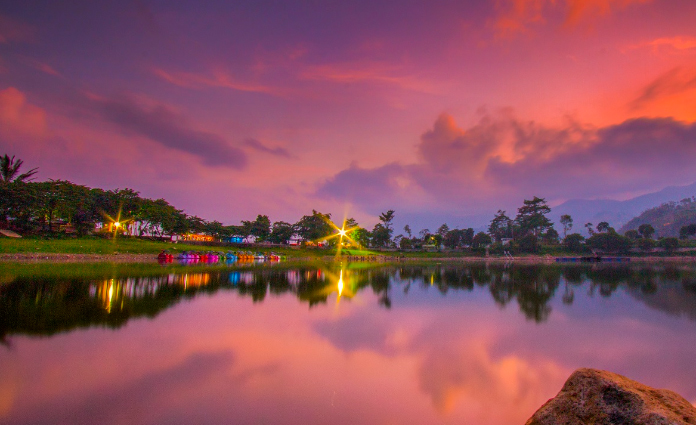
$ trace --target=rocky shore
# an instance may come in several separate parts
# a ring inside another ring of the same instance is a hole
[[[570,376],[557,396],[545,403],[524,425],[580,425],[587,424],[600,425],[696,425],[696,408],[679,394],[665,389],[656,389],[611,372],[586,368],[576,370]]]

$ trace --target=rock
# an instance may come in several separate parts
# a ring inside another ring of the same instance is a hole
[[[557,396],[546,403],[527,421],[525,425],[578,425],[582,424],[605,425],[674,425],[696,424],[696,408],[678,394],[672,391],[663,389],[655,389],[614,373],[593,369],[584,368],[577,370],[570,376]]]

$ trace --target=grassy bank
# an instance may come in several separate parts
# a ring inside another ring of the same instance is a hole
[[[256,252],[268,252],[273,251],[291,257],[319,257],[327,254],[325,250],[282,248],[277,247],[269,248],[254,247],[250,248],[240,248],[233,246],[206,246],[127,238],[108,239],[92,237],[84,237],[86,238],[60,239],[25,238],[18,239],[0,238],[0,254],[38,254],[49,253],[103,255],[124,254],[157,254],[163,250],[167,250],[173,254],[185,251],[205,251],[252,250]]]
[[[124,237],[113,239],[107,239],[96,237],[47,239],[43,238],[25,238],[17,239],[0,237],[0,256],[8,257],[13,255],[30,256],[45,254],[108,256],[154,256],[164,249],[175,255],[183,251],[249,251],[266,253],[272,251],[291,258],[301,259],[322,258],[336,255],[336,250],[332,248],[328,249],[280,247],[266,247],[208,246],[147,240]],[[485,258],[485,251],[481,249],[470,251],[438,252],[416,252],[378,251],[351,248],[341,250],[341,256],[375,257],[390,258],[400,257],[425,260],[446,258],[481,259]],[[560,247],[543,247],[538,254],[515,254],[515,258],[564,257],[574,257],[592,254],[588,253],[579,254],[567,252]],[[621,254],[632,258],[653,257],[693,257],[693,252],[665,253],[645,253]],[[492,252],[490,258],[504,257]],[[143,261],[140,257],[133,261]]]

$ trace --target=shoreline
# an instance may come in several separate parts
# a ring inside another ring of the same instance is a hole
[[[305,261],[342,261],[360,263],[373,263],[426,262],[471,263],[476,262],[542,264],[556,263],[555,259],[561,257],[531,255],[516,257],[512,259],[504,257],[415,257],[379,256],[368,259],[355,260],[350,258],[329,256],[319,257],[305,257],[289,258],[286,262]],[[0,262],[27,262],[82,263],[102,262],[121,263],[157,263],[157,254],[130,254],[126,253],[112,254],[82,254],[60,253],[0,253]],[[631,263],[696,263],[696,256],[679,256],[663,257],[647,256],[645,257],[629,257]],[[586,263],[562,263],[566,264],[588,264]]]

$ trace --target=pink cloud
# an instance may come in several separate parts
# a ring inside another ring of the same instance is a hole
[[[344,84],[347,83],[369,83],[393,85],[402,89],[427,93],[442,93],[441,85],[418,78],[411,75],[405,75],[400,71],[398,66],[382,63],[357,63],[342,63],[326,64],[306,67],[300,74],[300,78],[311,80],[321,80]]]
[[[275,87],[241,81],[231,75],[227,72],[220,70],[213,71],[212,75],[200,74],[185,72],[169,72],[155,67],[152,72],[160,78],[172,84],[186,88],[211,87],[217,87],[226,88],[239,91],[261,93],[279,96],[287,94],[285,90]]]
[[[2,128],[0,128],[0,134],[7,138],[19,137],[24,136],[41,137],[46,134],[46,115],[44,110],[28,102],[25,94],[19,90],[13,87],[8,88],[0,91],[0,123],[2,123]]]
[[[317,196],[344,199],[373,210],[373,202],[383,208],[391,202],[391,208],[408,208],[417,204],[414,200],[425,200],[422,194],[427,193],[434,202],[422,203],[426,210],[432,211],[433,207],[464,211],[471,209],[481,211],[518,201],[519,197],[536,195],[553,199],[567,199],[571,197],[608,197],[649,187],[656,188],[677,182],[692,183],[696,178],[692,165],[696,158],[696,123],[686,123],[667,118],[644,118],[628,120],[619,124],[596,128],[569,120],[564,126],[554,127],[517,119],[509,110],[496,114],[484,114],[476,124],[466,129],[459,128],[450,115],[441,115],[430,130],[424,132],[417,147],[422,161],[410,164],[392,163],[381,167],[366,169],[354,165],[324,182],[317,191]],[[395,185],[397,176],[402,185]]]

